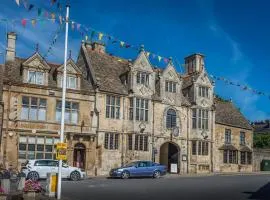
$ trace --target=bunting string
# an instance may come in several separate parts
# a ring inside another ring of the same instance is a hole
[[[241,88],[241,90],[248,91],[252,92],[252,93],[257,95],[269,97],[268,98],[270,101],[270,94],[265,92],[259,91],[250,87],[246,85],[241,84],[237,82],[235,82],[223,77],[213,76],[215,75],[210,75],[211,78],[218,81],[222,81],[226,83],[227,85],[231,85]]]

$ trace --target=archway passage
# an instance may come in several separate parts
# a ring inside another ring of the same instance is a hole
[[[171,164],[177,164],[177,173],[179,173],[180,165],[179,159],[180,151],[178,146],[170,142],[167,142],[163,144],[160,149],[160,164],[166,165],[169,173],[170,171],[171,173]]]
[[[85,165],[86,151],[85,145],[81,143],[77,143],[74,147],[73,160],[73,166],[78,167],[84,169],[85,169]]]

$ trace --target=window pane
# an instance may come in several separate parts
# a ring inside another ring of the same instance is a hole
[[[69,77],[69,83],[68,88],[75,89],[76,89],[76,78],[74,77]]]
[[[23,105],[27,105],[28,107],[29,103],[29,97],[27,97],[23,96],[22,99],[22,103]]]
[[[70,123],[71,114],[69,112],[65,112],[65,122]]]
[[[46,144],[53,144],[53,139],[51,138],[46,138]]]
[[[76,111],[72,111],[71,123],[76,124],[78,123],[78,112]]]
[[[44,151],[44,145],[40,144],[38,144],[37,147],[37,151]]]
[[[26,144],[19,144],[19,150],[25,151],[26,149]]]
[[[28,137],[28,143],[31,144],[35,144],[35,137]]]
[[[45,151],[48,152],[52,152],[53,150],[53,146],[51,145],[46,145],[45,147]]]
[[[52,153],[45,153],[45,159],[52,159]]]
[[[43,84],[43,80],[44,74],[41,72],[36,72],[36,83],[39,84]]]
[[[27,141],[27,137],[23,136],[19,137],[19,142],[22,143],[26,143]]]
[[[35,151],[35,144],[28,144],[28,151]]]
[[[42,107],[46,107],[46,99],[40,99],[39,102],[39,106]]]
[[[65,103],[65,107],[66,109],[70,109],[71,107],[71,102],[66,101]]]
[[[35,159],[35,152],[33,151],[28,151],[27,158],[30,159]]]
[[[23,106],[21,112],[21,119],[28,119],[28,117],[29,107],[27,106]]]
[[[57,101],[56,108],[60,109],[61,111],[62,103],[61,101]]]
[[[37,120],[37,107],[33,106],[31,106],[29,115],[29,119],[32,120]]]
[[[46,119],[46,108],[40,108],[38,114],[38,120],[40,120],[45,121]]]
[[[72,109],[75,110],[79,110],[79,103],[72,103]]]
[[[36,159],[43,159],[44,158],[43,153],[36,153]]]
[[[26,159],[26,152],[19,151],[19,159]]]

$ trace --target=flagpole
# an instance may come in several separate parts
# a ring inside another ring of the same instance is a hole
[[[66,23],[65,40],[65,44],[64,63],[63,79],[62,88],[62,102],[61,119],[61,123],[60,138],[60,142],[63,143],[64,141],[64,130],[65,120],[64,122],[65,116],[65,106],[66,88],[66,67],[67,55],[68,37],[68,32],[69,14],[69,10],[70,6],[68,4],[66,7]],[[62,175],[62,160],[63,159],[59,160],[58,175],[58,180],[57,195],[57,199],[61,199],[61,193]]]

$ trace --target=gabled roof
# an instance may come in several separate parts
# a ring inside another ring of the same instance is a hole
[[[108,54],[96,51],[86,45],[86,52],[89,59],[90,64],[97,82],[99,82],[99,89],[102,91],[115,93],[120,94],[128,94],[128,91],[126,87],[121,81],[120,76],[129,71],[129,61],[126,60],[121,58],[108,55]]]
[[[216,123],[240,128],[244,129],[253,130],[252,126],[250,125],[248,121],[243,115],[234,105],[232,102],[222,101],[215,98],[214,102],[215,102],[216,111],[215,120]]]

